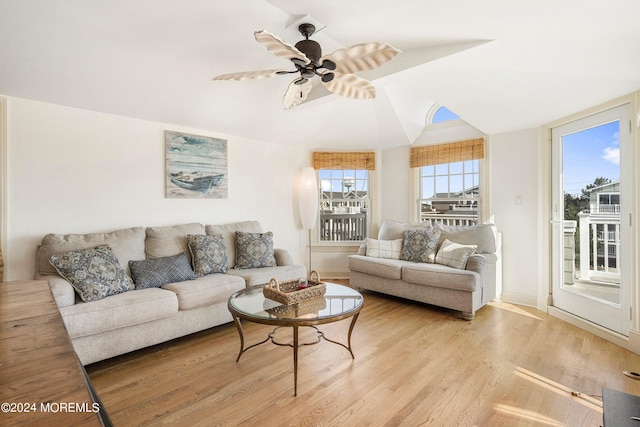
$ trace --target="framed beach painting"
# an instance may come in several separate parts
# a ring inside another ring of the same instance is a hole
[[[224,199],[228,197],[228,179],[227,140],[204,136],[200,136],[170,131],[165,131],[166,179],[166,198],[205,198]]]

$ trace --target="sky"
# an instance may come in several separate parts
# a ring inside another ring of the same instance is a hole
[[[593,183],[596,178],[601,177],[608,178],[612,181],[618,181],[620,177],[619,121],[609,123],[574,133],[563,137],[564,163],[564,192],[574,195],[579,195],[586,186]]]

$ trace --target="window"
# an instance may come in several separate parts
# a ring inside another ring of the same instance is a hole
[[[430,109],[427,114],[425,122],[426,125],[430,125],[442,123],[461,119],[458,115],[447,108],[446,107],[435,104]]]
[[[452,225],[472,225],[478,223],[480,200],[480,172],[481,162],[484,157],[484,142],[482,138],[454,143],[412,148],[411,153],[411,167],[418,168],[419,181],[418,185],[419,193],[417,203],[417,214],[420,221],[433,220]]]
[[[375,167],[375,160],[374,153],[367,152],[361,153],[316,153],[314,155],[314,167],[317,171],[320,185],[319,198],[319,234],[318,238],[320,242],[362,242],[368,236],[370,208],[370,180],[369,171]]]
[[[432,124],[455,120],[459,119],[459,116],[451,111],[445,107],[439,107],[436,111],[431,121]]]

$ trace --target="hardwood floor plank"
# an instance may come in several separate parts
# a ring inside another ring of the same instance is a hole
[[[342,347],[326,342],[300,348],[298,396],[293,396],[292,349],[267,343],[247,351],[238,362],[239,339],[233,323],[88,366],[87,370],[113,422],[118,426],[139,425],[365,425],[412,426],[423,425],[498,426],[539,425],[598,426],[602,424],[601,394],[602,386],[634,394],[640,394],[640,382],[623,376],[622,370],[640,370],[640,357],[571,325],[531,308],[519,307],[504,303],[493,303],[479,310],[473,322],[464,321],[448,310],[364,291],[365,304],[351,338],[355,359]],[[321,327],[328,338],[346,343],[349,320]],[[272,328],[263,325],[243,323],[247,343],[261,341]],[[301,337],[313,339],[313,333],[301,331]]]

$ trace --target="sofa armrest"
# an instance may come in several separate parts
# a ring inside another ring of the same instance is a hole
[[[76,293],[73,287],[68,281],[61,277],[52,275],[37,275],[36,279],[48,281],[50,289],[58,307],[71,306],[75,304],[75,299]]]
[[[274,254],[276,261],[276,265],[279,266],[293,265],[294,263],[293,257],[291,255],[286,249],[275,248],[274,250]]]
[[[482,275],[486,262],[486,258],[479,254],[475,254],[470,256],[467,262],[466,270],[476,272],[481,275]]]

